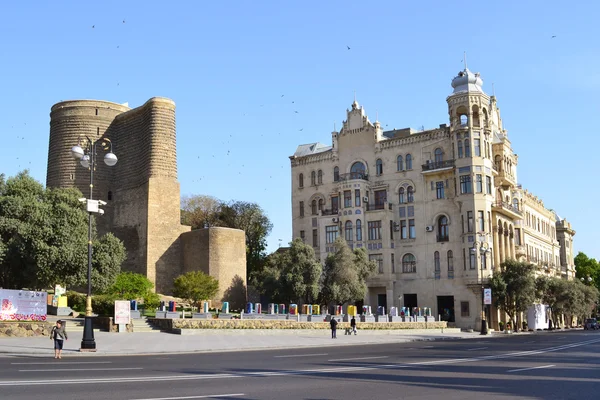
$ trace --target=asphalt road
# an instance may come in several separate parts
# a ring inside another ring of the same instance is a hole
[[[251,399],[445,399],[525,399],[597,399],[600,386],[600,332],[570,331],[466,340],[456,340],[361,346],[331,347],[290,350],[233,352],[189,355],[115,356],[65,357],[61,360],[32,357],[0,357],[0,398],[37,400],[158,399],[164,400],[214,398]]]

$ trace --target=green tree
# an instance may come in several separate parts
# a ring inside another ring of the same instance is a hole
[[[123,272],[116,276],[115,283],[107,290],[108,294],[119,295],[124,298],[129,299],[141,299],[146,298],[153,288],[154,286],[152,282],[145,276],[141,274],[130,272]]]
[[[218,291],[219,287],[219,281],[201,271],[192,271],[182,275],[181,275],[174,280],[174,295],[184,299],[195,305],[199,305],[199,301],[212,299]]]
[[[294,303],[298,302],[311,303],[317,300],[320,290],[320,280],[322,272],[322,266],[316,259],[312,246],[307,245],[300,239],[295,239],[287,250],[275,252],[267,257],[266,265],[256,281],[261,283],[259,289],[261,293],[269,296],[273,301]]]
[[[518,327],[515,320],[517,313],[524,312],[533,304],[536,298],[536,284],[533,265],[513,260],[507,260],[501,264],[500,271],[495,271],[489,282],[492,291],[495,306],[506,313],[511,318],[513,328],[518,331]]]
[[[87,281],[87,262],[88,216],[79,200],[83,195],[76,189],[45,188],[25,171],[16,176],[5,180],[0,178],[0,247],[4,254],[0,261],[0,286],[7,288],[46,288],[58,283],[69,285],[84,285]],[[98,238],[93,224],[93,244],[95,252],[93,259],[93,287],[96,291],[103,290],[112,283],[124,258],[125,251],[122,243],[111,234]]]
[[[363,299],[367,290],[366,279],[375,271],[377,264],[373,261],[369,261],[366,251],[361,247],[352,251],[348,246],[343,238],[337,238],[334,244],[334,251],[327,256],[323,271],[321,296],[322,300],[329,304],[332,303],[340,304],[359,300]]]
[[[186,196],[181,199],[182,212],[182,216],[181,220],[182,224],[190,226],[194,229],[201,229],[216,226],[220,226],[220,217],[222,205],[223,203],[215,197],[204,195],[196,195],[192,196]]]
[[[581,281],[588,285],[592,285],[600,290],[600,264],[596,259],[590,258],[583,252],[579,252],[574,260],[575,264],[576,274],[576,279]],[[590,283],[589,278],[592,278]]]

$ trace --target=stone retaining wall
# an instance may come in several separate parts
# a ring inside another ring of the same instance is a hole
[[[34,337],[45,336],[49,337],[54,324],[47,322],[0,322],[0,337]]]
[[[301,322],[282,320],[227,320],[175,319],[149,319],[150,323],[163,330],[170,331],[182,329],[293,329],[316,330],[330,329],[330,324],[323,322]],[[438,329],[447,328],[447,322],[442,321],[440,322],[417,322],[363,323],[357,322],[357,328],[363,330],[395,330],[418,329]],[[351,327],[349,323],[338,323],[338,330]]]

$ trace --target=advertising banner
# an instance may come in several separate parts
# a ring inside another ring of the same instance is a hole
[[[34,291],[0,289],[0,302],[1,306],[0,313],[0,320],[13,321],[25,321],[29,320],[36,321],[45,321],[47,316],[47,293]]]
[[[131,306],[130,301],[124,300],[116,300],[115,303],[115,315],[114,324],[130,324],[130,308]]]
[[[484,289],[484,304],[487,305],[491,305],[492,303],[492,290],[488,288]]]

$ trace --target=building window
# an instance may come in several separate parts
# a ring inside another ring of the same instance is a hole
[[[436,198],[439,199],[444,199],[445,196],[444,191],[444,182],[442,181],[438,181],[440,182],[436,182]]]
[[[330,244],[334,243],[338,236],[338,225],[328,225],[330,226],[326,226],[326,244]]]
[[[386,201],[387,201],[387,191],[385,190],[376,190],[374,193],[376,210],[377,209],[383,209]]]
[[[351,167],[351,178],[354,179],[364,179],[366,176],[366,170],[365,165],[361,162],[355,162]]]
[[[462,234],[466,233],[465,232],[464,216],[465,215],[461,215],[461,224]]]
[[[348,208],[352,207],[352,194],[351,190],[346,190],[343,192],[344,196],[344,208]]]
[[[319,199],[318,202],[318,210],[320,213],[323,209],[324,204],[324,200],[323,199]]]
[[[299,213],[300,217],[304,217],[304,201],[300,201],[299,204]]]
[[[461,194],[465,194],[472,193],[471,180],[471,176],[469,175],[461,175],[460,178],[460,190]]]
[[[393,273],[397,272],[395,270],[395,256],[393,252],[391,255],[391,272]]]
[[[485,222],[484,211],[478,211],[478,218],[479,228],[479,232],[485,232]]]
[[[467,137],[464,141],[464,149],[465,157],[469,157],[471,156],[470,147],[470,139],[468,138]]]
[[[377,265],[377,269],[379,274],[383,274],[384,271],[383,266],[383,255],[381,254],[370,254],[369,257],[369,261],[375,261]]]
[[[516,198],[514,199],[513,200],[513,208],[514,210],[519,211],[519,202],[517,198]]]
[[[481,266],[482,270],[488,269],[487,268],[487,253],[483,253],[482,255],[481,253]]]
[[[397,171],[402,171],[403,169],[403,158],[400,154],[397,158]]]
[[[362,226],[361,221],[359,218],[356,222],[356,238],[357,242],[361,242],[362,240]]]
[[[461,302],[461,317],[466,318],[470,317],[470,315],[469,302]]]
[[[346,221],[345,226],[345,240],[349,243],[351,243],[353,240],[353,226],[352,221]]]
[[[361,203],[361,194],[360,189],[355,189],[355,205],[356,207],[360,207]]]
[[[414,202],[414,190],[412,186],[409,186],[407,189],[407,202],[410,203]]]
[[[441,216],[438,218],[437,229],[438,227],[438,232],[437,241],[440,242],[444,242],[449,241],[449,233],[448,220],[446,216]]]
[[[305,232],[306,231],[302,230],[300,232],[300,237],[303,242],[305,241]]]
[[[112,195],[112,191],[108,191],[107,195],[107,199],[108,201],[112,201],[113,199]]]
[[[407,154],[405,158],[406,164],[406,169],[408,170],[412,170],[412,158],[411,154]]]
[[[333,212],[334,214],[338,213],[339,207],[339,200],[338,196],[332,196],[331,199],[332,214]]]
[[[521,229],[519,228],[515,228],[515,244],[517,245],[521,245]]]
[[[409,219],[409,238],[412,239],[416,238],[416,234],[415,221],[414,219]]]
[[[383,174],[383,164],[381,159],[377,159],[376,162],[376,173],[378,176]]]
[[[435,251],[434,254],[434,265],[435,275],[435,279],[440,279],[441,271],[440,259],[440,255],[438,251]]]
[[[413,254],[408,253],[403,256],[402,261],[402,272],[405,273],[416,273],[416,260]]]
[[[462,250],[463,254],[462,253],[463,257],[463,269],[466,270],[466,251],[464,247]]]
[[[458,158],[463,158],[463,147],[462,140],[458,140],[457,143],[457,150]]]
[[[320,186],[323,182],[323,175],[322,170],[318,170],[317,177],[318,175],[318,183]]]
[[[481,144],[480,139],[474,139],[474,146],[473,151],[474,149],[474,154],[476,157],[480,157],[481,155]]]
[[[319,246],[318,239],[318,233],[317,229],[313,229],[312,236],[313,247],[317,247]]]
[[[477,174],[476,177],[476,192],[478,193],[482,193],[483,191],[483,185],[482,176],[481,174]]]
[[[405,190],[402,186],[400,189],[399,187],[399,202],[400,204],[404,204],[405,202]]]
[[[317,215],[317,200],[315,199],[316,200],[312,200],[311,205],[311,211],[312,215]]]
[[[443,160],[443,152],[441,148],[437,148],[434,152],[434,157],[435,163],[441,163]]]
[[[454,269],[453,258],[453,254],[452,250],[448,250],[447,254],[448,274],[448,279],[453,279],[454,277]]]
[[[338,182],[339,180],[339,167],[335,166],[337,167],[334,167],[334,182]]]
[[[490,176],[486,176],[486,193],[491,195],[492,193],[492,183],[491,178]]]
[[[469,252],[470,254],[470,269],[472,270],[476,269],[477,260],[476,259],[476,254],[477,250],[474,246],[473,248],[471,248]]]
[[[473,232],[473,212],[471,211],[467,211],[467,232]]]
[[[381,240],[381,225],[382,227],[381,221],[369,221],[368,224],[368,240]]]
[[[407,220],[401,220],[400,223],[400,227],[401,239],[407,239],[408,237],[408,233]]]
[[[317,172],[313,171],[311,173],[311,185],[314,186],[316,185],[316,173]]]
[[[299,187],[302,188],[304,187],[304,177],[302,173],[300,173],[298,178],[299,182]]]

